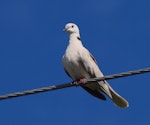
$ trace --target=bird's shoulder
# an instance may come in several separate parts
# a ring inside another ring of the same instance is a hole
[[[96,60],[92,54],[91,54],[89,50],[84,47],[84,52],[85,50],[84,55],[85,53],[88,57],[89,58],[95,62],[97,64],[98,64]]]

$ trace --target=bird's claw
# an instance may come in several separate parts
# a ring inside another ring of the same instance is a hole
[[[86,78],[82,78],[82,79],[75,81],[72,82],[73,85],[77,86],[85,84],[86,80]]]
[[[81,78],[83,79],[80,79],[79,83],[81,84],[81,85],[86,83],[86,78]]]

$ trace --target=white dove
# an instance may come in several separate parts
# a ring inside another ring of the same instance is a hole
[[[62,60],[63,65],[66,72],[74,81],[84,79],[94,78],[97,77],[102,77],[103,75],[98,66],[95,59],[94,58],[91,54],[82,44],[80,37],[79,29],[77,25],[73,23],[69,23],[65,25],[65,30],[69,35],[69,44],[63,57]],[[103,81],[90,83],[90,84],[81,85],[81,87],[94,96],[103,100],[107,100],[106,99],[104,95],[105,94],[118,106],[122,108],[124,108],[128,107],[128,103],[126,100],[113,90],[113,89],[105,80]]]

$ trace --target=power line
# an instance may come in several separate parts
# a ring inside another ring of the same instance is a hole
[[[36,89],[29,90],[20,92],[13,93],[9,94],[3,95],[0,96],[0,100],[2,100],[16,97],[23,96],[27,95],[34,94],[42,92],[50,91],[64,88],[75,86],[76,85],[72,82],[71,82],[69,83],[68,83],[57,85],[50,86]],[[109,75],[102,77],[97,78],[87,79],[84,84],[89,84],[92,82],[99,81],[114,79],[118,78],[123,77],[134,75],[139,74],[150,72],[150,68],[144,68],[146,69],[142,69],[131,71],[121,73]],[[79,85],[84,83],[80,83],[80,81],[77,81],[78,85]]]
[[[144,68],[146,69],[141,69],[132,71],[124,72],[116,74],[104,76],[104,77],[97,78],[89,79],[86,81],[89,82],[100,81],[114,79],[118,78],[123,77],[134,75],[145,73],[150,72],[150,68]]]

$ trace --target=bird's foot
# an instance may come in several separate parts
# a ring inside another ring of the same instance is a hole
[[[75,81],[72,82],[72,84],[76,86],[83,85],[86,83],[86,78],[82,78],[82,79]]]
[[[83,78],[79,80],[79,84],[83,85],[84,84],[86,83],[86,78]]]

